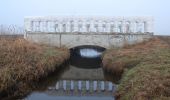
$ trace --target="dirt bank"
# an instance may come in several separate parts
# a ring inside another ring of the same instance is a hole
[[[169,44],[170,38],[164,37],[156,37],[152,39],[143,43],[131,46],[127,46],[121,49],[115,49],[109,50],[104,54],[103,61],[104,69],[107,70],[113,74],[113,77],[117,76],[121,78],[120,83],[119,85],[118,83],[118,89],[116,94],[115,95],[117,99],[118,100],[169,100],[170,98],[170,46]]]
[[[69,50],[65,48],[58,48],[50,47],[42,45],[34,44],[27,41],[22,38],[7,38],[1,37],[0,40],[0,98],[7,95],[8,94],[12,93],[15,94],[15,91],[22,87],[23,84],[31,84],[31,82],[39,81],[41,78],[45,77],[50,73],[54,71],[58,67],[69,58],[70,54],[69,55]]]

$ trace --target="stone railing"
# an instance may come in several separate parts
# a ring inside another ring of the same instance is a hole
[[[25,28],[26,32],[50,32],[54,33],[59,32],[96,32],[115,33],[153,33],[153,18],[151,17],[25,17]]]

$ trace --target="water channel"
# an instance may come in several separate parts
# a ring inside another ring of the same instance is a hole
[[[80,46],[78,47],[70,49],[71,53],[70,63],[66,65],[62,66],[62,67],[59,72],[54,73],[47,78],[41,81],[38,88],[37,88],[22,99],[27,100],[88,100],[114,100],[114,99],[113,95],[116,89],[116,85],[112,83],[112,80],[107,80],[113,78],[107,78],[113,76],[106,76],[103,71],[101,61],[101,56],[105,49],[100,47],[88,46]]]

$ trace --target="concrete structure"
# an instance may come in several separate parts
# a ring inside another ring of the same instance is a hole
[[[68,96],[73,95],[81,95],[79,94],[86,95],[98,95],[102,96],[107,94],[108,95],[113,95],[113,93],[114,93],[116,89],[116,85],[111,82],[107,81],[97,80],[89,80],[91,81],[87,80],[61,80],[57,82],[55,86],[54,85],[47,88],[49,89],[44,92],[50,95],[63,95],[67,96],[68,94]]]
[[[69,48],[70,48],[82,45],[94,45],[101,46],[106,48],[115,47],[121,47],[125,45],[126,44],[133,44],[141,42],[148,39],[152,37],[154,31],[153,30],[153,18],[151,17],[26,17],[25,20],[25,32],[26,30],[25,38],[30,41],[32,41],[38,43],[46,44],[54,46],[65,46]]]

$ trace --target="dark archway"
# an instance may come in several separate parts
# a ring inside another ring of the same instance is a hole
[[[71,65],[81,68],[100,68],[102,64],[102,60],[101,58],[102,54],[106,49],[103,47],[91,45],[81,45],[83,46],[78,46],[70,49],[71,56],[70,57],[70,61]]]

